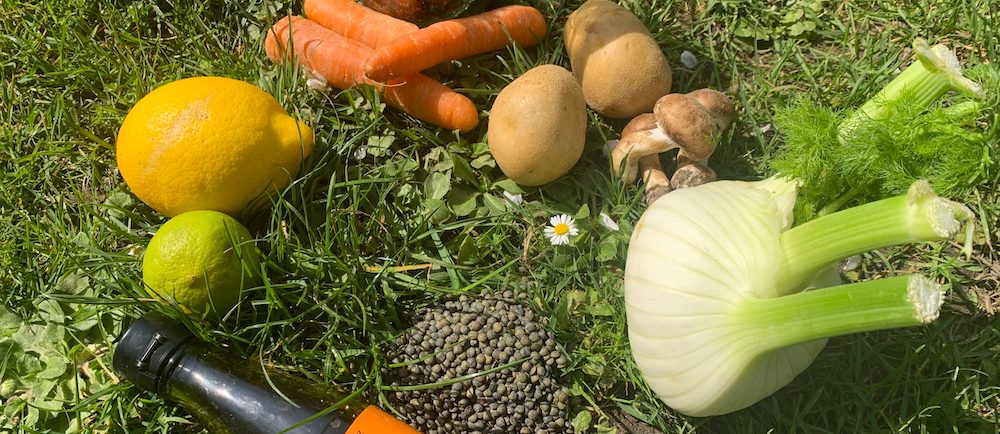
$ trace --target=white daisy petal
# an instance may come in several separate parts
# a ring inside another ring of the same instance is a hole
[[[575,225],[574,219],[568,215],[564,214],[560,214],[550,218],[550,225],[544,228],[544,234],[549,240],[552,245],[562,245],[569,244],[571,236],[576,236],[579,232]]]
[[[329,88],[325,82],[320,80],[314,79],[306,79],[306,85],[310,88],[317,91],[324,92],[329,90]]]
[[[602,212],[599,217],[601,225],[608,229],[612,231],[617,231],[620,229],[618,224],[606,213]]]
[[[523,199],[521,194],[513,194],[507,191],[503,191],[503,195],[514,205],[519,206],[523,204]]]
[[[327,81],[324,76],[316,71],[303,67],[303,74],[306,78],[306,85],[312,89],[319,91],[328,91],[329,89]]]

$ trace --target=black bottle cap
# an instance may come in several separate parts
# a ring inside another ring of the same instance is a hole
[[[162,378],[176,360],[179,350],[195,337],[181,322],[155,312],[148,312],[133,323],[120,338],[113,355],[112,367],[141,388],[155,392],[160,392]]]

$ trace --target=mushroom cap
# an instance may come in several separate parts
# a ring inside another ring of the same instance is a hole
[[[735,108],[730,98],[723,93],[715,90],[714,89],[699,89],[688,93],[687,95],[695,100],[703,106],[710,114],[713,118],[718,132],[725,131],[730,125],[735,117]]]
[[[652,113],[644,113],[635,117],[626,124],[621,132],[621,137],[623,138],[635,132],[640,131],[649,130],[657,128],[656,119],[655,115]]]
[[[638,161],[645,156],[655,155],[680,146],[671,137],[667,135],[658,127],[646,130],[637,130],[622,138],[614,147],[611,152],[613,170],[627,183],[634,182],[638,171]]]
[[[713,136],[717,131],[711,115],[706,108],[695,99],[685,94],[669,94],[660,98],[654,106],[654,112],[659,128],[677,143],[683,153],[695,160],[705,160],[714,152],[715,146]]]

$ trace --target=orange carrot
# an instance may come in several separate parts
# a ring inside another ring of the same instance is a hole
[[[291,16],[276,23],[268,33],[265,43],[265,52],[272,61],[281,62],[287,54],[292,54],[299,64],[317,72],[324,77],[329,85],[339,89],[348,89],[356,84],[366,82],[362,71],[366,60],[372,49],[357,41],[346,38],[302,17]],[[294,45],[290,47],[288,45],[290,38]],[[335,57],[325,53],[336,53]]]
[[[379,47],[401,36],[419,30],[416,25],[379,12],[357,3],[353,0],[304,0],[304,11],[307,18],[345,37],[361,42],[370,47]]]
[[[547,31],[544,17],[536,8],[514,4],[469,17],[442,21],[403,36],[376,48],[366,67],[368,77],[380,82],[418,72],[443,62],[501,49],[509,46],[512,40],[520,46],[527,47],[536,45]]]
[[[300,17],[288,17],[275,24],[268,33],[265,43],[266,53],[272,61],[281,62],[290,51],[294,56],[294,60],[299,64],[322,75],[330,85],[339,89],[347,89],[358,84],[374,85],[381,92],[386,103],[420,119],[450,130],[455,129],[465,132],[472,130],[478,123],[478,112],[471,100],[423,74],[415,74],[383,84],[367,79],[364,75],[364,63],[373,50],[360,42],[348,39],[310,20]]]

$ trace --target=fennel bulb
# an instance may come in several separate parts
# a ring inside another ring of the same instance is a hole
[[[628,249],[624,288],[631,351],[645,380],[664,402],[681,413],[693,416],[719,415],[742,409],[768,396],[792,380],[813,361],[829,337],[851,333],[924,324],[936,319],[945,288],[921,276],[903,276],[843,285],[831,267],[840,259],[882,246],[944,239],[954,236],[971,214],[963,205],[936,196],[925,181],[913,184],[908,194],[837,212],[791,229],[797,185],[789,178],[773,178],[757,182],[719,181],[673,192],[650,205],[638,222]]]

